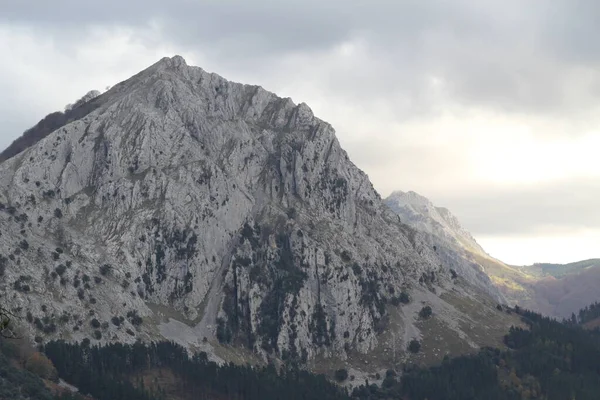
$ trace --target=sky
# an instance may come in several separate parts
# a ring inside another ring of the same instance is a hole
[[[367,173],[383,197],[395,190],[413,190],[450,209],[490,254],[514,266],[546,261],[560,263],[600,257],[600,212],[596,209],[600,191],[600,40],[600,3],[593,0],[480,0],[419,0],[411,1],[305,0],[301,2],[256,0],[235,1],[145,0],[86,2],[79,0],[0,0],[0,122],[0,147],[4,147],[48,113],[62,109],[92,89],[102,90],[135,74],[165,56],[182,55],[189,65],[196,65],[234,81],[260,85],[284,97],[308,104],[318,117],[331,123],[353,162]]]

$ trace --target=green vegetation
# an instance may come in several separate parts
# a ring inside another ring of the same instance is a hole
[[[262,302],[259,310],[261,317],[261,322],[258,328],[258,332],[262,339],[262,347],[268,351],[278,350],[277,341],[281,327],[286,298],[289,296],[296,296],[302,287],[307,275],[297,264],[294,259],[290,244],[289,235],[277,235],[276,242],[279,253],[279,257],[278,261],[274,263],[273,267],[267,269],[269,286],[268,291]]]
[[[408,348],[409,351],[413,353],[417,353],[420,351],[421,345],[419,341],[415,339],[414,339],[410,341]]]
[[[334,375],[335,379],[339,382],[341,382],[345,381],[348,377],[348,371],[345,369],[340,369],[336,370]]]
[[[539,270],[539,273],[543,276],[547,276],[549,275],[558,278],[560,278],[570,274],[578,273],[590,268],[596,268],[600,267],[600,259],[590,259],[577,262],[565,264],[538,263],[529,267],[525,267],[526,270]]]
[[[32,280],[31,276],[29,276],[21,275],[13,284],[13,288],[18,291],[25,293],[30,292],[31,288],[29,284],[27,283]]]
[[[62,277],[66,270],[66,266],[62,264],[59,264],[55,269],[55,270],[59,277],[60,276]]]
[[[585,324],[594,320],[600,318],[600,303],[597,302],[579,311],[576,322],[581,324]]]
[[[485,348],[476,355],[459,357],[454,359],[445,358],[441,365],[429,368],[405,367],[400,381],[393,376],[386,376],[380,388],[374,385],[363,385],[355,390],[352,396],[356,399],[376,399],[399,398],[438,400],[486,399],[495,400],[519,400],[528,399],[561,400],[569,399],[586,400],[596,400],[600,391],[600,331],[587,331],[569,322],[563,323],[516,307],[514,311],[520,314],[528,329],[512,327],[504,340],[509,350]]]
[[[320,346],[329,346],[331,343],[331,339],[334,339],[329,334],[334,332],[328,332],[327,326],[326,313],[322,305],[321,304],[317,304],[314,311],[309,329],[312,334],[312,341],[315,345]]]
[[[133,345],[114,344],[104,347],[95,346],[91,347],[59,341],[46,344],[44,351],[54,364],[62,378],[78,387],[81,393],[88,393],[98,400],[154,400],[173,398],[166,390],[173,389],[187,398],[209,399],[216,398],[230,399],[267,400],[284,399],[295,400],[349,399],[346,393],[321,375],[315,375],[290,366],[279,371],[272,365],[262,368],[229,364],[220,367],[216,363],[209,361],[206,353],[199,353],[190,358],[184,348],[173,343],[165,342],[147,345],[138,343]],[[162,387],[158,384],[145,385],[141,379],[150,372],[158,369],[163,374],[172,373],[175,379],[171,387]]]
[[[419,315],[419,317],[423,319],[427,319],[428,318],[433,314],[432,309],[430,306],[425,306],[420,310]]]
[[[135,310],[131,310],[133,311],[128,311],[126,315],[128,320],[135,326],[138,326],[142,324],[144,322],[143,321],[142,317],[139,316],[137,311]]]
[[[600,391],[600,331],[586,330],[572,321],[559,322],[516,307],[513,311],[521,317],[527,328],[512,327],[504,339],[507,349],[484,348],[477,354],[450,359],[446,356],[440,365],[427,368],[405,365],[401,375],[388,369],[380,386],[366,383],[349,394],[322,376],[299,370],[294,362],[278,371],[272,364],[266,367],[238,366],[231,364],[221,366],[209,361],[205,352],[190,357],[185,349],[173,343],[136,344],[132,345],[114,344],[105,347],[91,346],[89,338],[80,344],[71,344],[61,341],[48,343],[43,349],[47,357],[35,352],[15,363],[8,362],[23,352],[10,345],[10,341],[0,341],[0,398],[24,400],[29,398],[47,400],[72,398],[67,396],[55,397],[41,379],[53,381],[59,376],[96,400],[159,400],[173,398],[175,390],[178,398],[288,399],[371,400],[376,399],[447,400],[479,399],[502,400],[596,400]],[[597,303],[579,312],[582,322],[595,317],[598,307]],[[332,375],[337,382],[344,382],[349,378],[347,369],[338,369]],[[420,342],[412,340],[408,349],[414,353],[420,351]],[[150,378],[169,375],[171,381]],[[123,323],[122,318],[115,316],[112,323]],[[128,319],[138,315],[130,311]]]
[[[53,382],[58,380],[56,369],[48,358],[42,354],[35,351],[22,341],[11,339],[1,339],[0,344],[0,399],[23,400],[33,399],[38,400],[84,400],[81,396],[68,393],[54,393],[44,381]]]
[[[101,266],[100,266],[99,270],[101,275],[105,276],[109,274],[112,269],[111,265],[105,264]]]

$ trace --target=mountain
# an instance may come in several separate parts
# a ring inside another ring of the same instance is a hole
[[[504,295],[497,288],[492,280],[494,275],[485,268],[489,264],[501,263],[486,253],[467,230],[463,228],[459,221],[448,209],[435,206],[429,199],[412,191],[406,192],[396,191],[384,200],[389,208],[400,216],[402,221],[423,234],[426,240],[435,250],[441,259],[461,276],[468,277],[471,282],[478,284],[485,291],[492,294],[500,303],[505,301]]]
[[[395,212],[399,214],[404,222],[419,230],[443,239],[448,243],[457,243],[473,252],[488,256],[468,231],[464,229],[458,220],[448,209],[434,206],[430,200],[413,191],[406,192],[398,191],[394,191],[389,197],[385,199],[386,204]]]
[[[456,217],[444,208],[437,207],[428,199],[414,192],[395,191],[384,202],[400,216],[402,221],[426,235],[428,241],[436,246],[438,252],[443,254],[447,264],[463,275],[478,273],[485,274],[500,292],[503,299],[512,305],[517,305],[551,316],[561,318],[569,317],[573,310],[578,310],[593,302],[600,300],[600,293],[597,289],[600,285],[600,260],[594,259],[568,264],[535,264],[531,266],[510,266],[488,255],[475,240],[470,233],[463,228]]]
[[[565,264],[538,263],[528,266],[520,267],[525,271],[530,274],[541,277],[547,277],[562,278],[567,276],[581,273],[595,269],[600,267],[600,259],[589,259],[581,261]]]
[[[30,147],[44,138],[57,129],[71,122],[79,119],[91,112],[97,107],[98,102],[93,101],[100,93],[94,90],[89,92],[73,104],[66,105],[64,113],[59,111],[51,113],[44,118],[33,127],[29,129],[21,136],[13,142],[10,146],[0,153],[0,163],[16,155]]]
[[[600,259],[592,259],[566,264],[558,264],[542,263],[521,267],[524,272],[537,278],[531,286],[535,303],[533,307],[543,313],[561,318],[567,318],[571,316],[572,311],[582,309],[589,304],[600,301]]]
[[[186,64],[180,56],[162,60],[89,101],[78,104],[51,124],[40,123],[0,166],[0,271],[4,276],[0,287],[5,306],[24,319],[26,332],[39,343],[58,338],[77,341],[90,338],[94,343],[172,340],[191,350],[206,350],[214,360],[294,359],[316,367],[322,357],[370,370],[411,357],[416,361],[439,360],[446,352],[461,353],[498,342],[514,318],[495,309],[496,302],[485,289],[490,288],[484,273],[456,276],[440,254],[431,246],[429,238],[404,224],[385,205],[367,177],[342,150],[331,125],[315,117],[306,103],[297,105],[259,87],[230,82],[217,75]],[[414,356],[404,352],[411,339],[421,339],[424,351]],[[430,306],[433,318],[419,318],[420,309]]]

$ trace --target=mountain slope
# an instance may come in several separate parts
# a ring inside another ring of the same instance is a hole
[[[367,354],[389,344],[380,335],[390,329],[390,314],[396,314],[394,344],[403,349],[410,339],[428,335],[416,316],[421,300],[433,306],[441,329],[452,332],[472,349],[479,343],[456,321],[471,321],[469,313],[453,306],[446,296],[480,295],[482,309],[495,313],[487,295],[474,289],[483,275],[458,284],[424,236],[398,221],[398,217],[385,206],[365,174],[354,166],[340,147],[332,127],[314,116],[306,104],[297,105],[255,86],[236,84],[196,67],[188,67],[180,56],[164,59],[85,104],[86,110],[0,165],[0,248],[4,299],[29,322],[29,333],[40,341],[58,337],[77,340],[90,337],[98,342],[167,338],[193,349],[204,349],[217,358],[231,359],[230,348],[246,348],[265,357],[296,358],[303,361],[334,354],[343,359],[352,354]],[[415,301],[405,309],[387,304],[405,290]]]
[[[600,300],[600,293],[597,289],[600,282],[600,262],[594,259],[564,265],[558,264],[538,264],[522,267],[510,266],[488,255],[447,209],[436,207],[428,199],[413,192],[396,191],[385,199],[386,204],[401,217],[402,221],[425,234],[447,258],[447,262],[461,274],[472,274],[472,270],[485,272],[501,293],[506,301],[550,316],[562,318],[570,316],[573,310],[580,309],[593,302]]]
[[[568,264],[537,264],[521,268],[531,275],[535,275],[537,279],[531,286],[535,303],[532,307],[547,315],[555,316],[561,318],[569,318],[573,310],[581,309],[589,304],[600,301],[600,265],[597,260],[592,259]]]
[[[446,265],[453,269],[460,275],[474,284],[478,285],[485,291],[492,294],[500,303],[506,300],[490,279],[496,275],[490,269],[499,269],[493,264],[499,263],[485,252],[468,231],[463,228],[457,218],[446,209],[437,207],[428,199],[412,191],[406,192],[394,191],[385,201],[389,208],[400,216],[402,221],[417,230],[423,233],[427,241],[434,247],[436,252]]]
[[[90,91],[80,99],[72,105],[67,106],[64,113],[59,111],[51,113],[45,117],[33,127],[29,129],[20,137],[16,140],[7,148],[0,153],[0,163],[18,154],[37,143],[54,131],[67,124],[82,118],[94,110],[98,106],[98,102],[93,100],[99,95],[99,91]]]
[[[591,259],[565,264],[537,263],[530,266],[519,267],[528,273],[536,276],[545,277],[551,276],[557,278],[561,278],[566,276],[580,273],[597,268],[600,268],[600,259]]]

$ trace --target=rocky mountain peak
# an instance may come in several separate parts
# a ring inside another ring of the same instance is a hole
[[[186,67],[188,66],[185,60],[182,56],[178,55],[175,55],[171,57],[164,57],[157,63],[159,64],[168,65],[166,66],[178,68],[179,67]]]
[[[27,317],[29,334],[40,339],[63,337],[78,340],[88,337],[100,341],[169,338],[190,348],[204,349],[217,358],[222,345],[245,348],[264,357],[294,358],[305,363],[319,355],[345,357],[354,352],[364,354],[390,345],[384,332],[395,331],[403,349],[411,338],[422,336],[416,317],[421,301],[436,307],[442,325],[465,338],[470,337],[454,321],[462,313],[438,296],[444,292],[465,293],[484,286],[458,279],[425,237],[403,223],[382,201],[365,174],[353,164],[338,143],[332,126],[314,116],[308,105],[279,97],[260,87],[235,83],[188,64],[179,56],[164,59],[76,109],[72,115],[0,165],[0,263],[8,305]],[[409,297],[415,300],[404,313],[399,305]]]
[[[386,204],[402,218],[408,224],[422,231],[444,237],[448,240],[458,242],[460,245],[482,254],[486,254],[485,252],[468,231],[461,225],[459,221],[447,208],[437,207],[427,198],[413,191],[404,192],[400,191],[395,191],[385,200]]]

